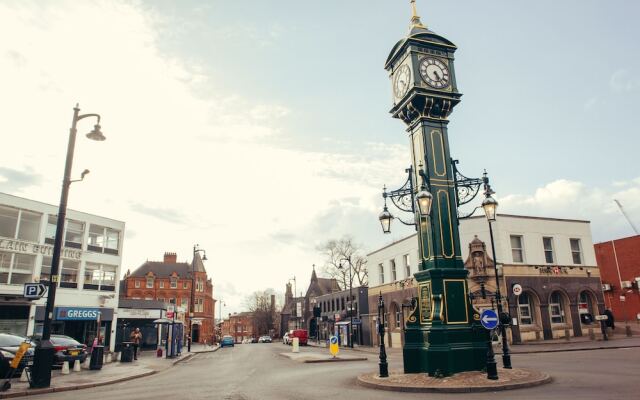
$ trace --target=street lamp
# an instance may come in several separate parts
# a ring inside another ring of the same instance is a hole
[[[351,255],[346,258],[341,259],[339,263],[338,268],[344,270],[344,266],[342,265],[342,261],[348,261],[349,263],[349,305],[350,324],[349,327],[349,347],[353,349],[353,297],[352,293],[353,273],[352,275],[353,266],[351,260]]]
[[[203,253],[202,261],[207,261],[206,252],[204,249],[200,249],[197,243],[193,248],[193,256],[191,276],[192,283],[191,288],[191,298],[189,310],[189,329],[188,342],[187,344],[189,353],[191,350],[191,343],[193,339],[193,322],[194,310],[195,292],[194,288],[195,284],[195,268],[196,256],[199,252]]]
[[[93,130],[86,135],[90,140],[104,141],[105,137],[101,131],[99,114],[80,114],[79,104],[75,105],[69,136],[64,175],[60,200],[52,258],[50,277],[48,284],[48,292],[45,310],[42,338],[35,350],[31,384],[31,388],[45,388],[50,386],[51,380],[51,370],[54,354],[54,347],[50,340],[51,329],[57,284],[57,279],[64,232],[64,225],[66,217],[67,203],[70,185],[72,183],[71,174],[77,129],[76,128],[78,121],[90,117],[96,117],[97,121]],[[82,174],[82,179],[87,174],[88,170]]]
[[[496,212],[498,203],[491,195],[495,193],[490,186],[485,172],[484,176],[485,198],[482,203],[483,208],[488,221],[493,259],[496,284],[496,288],[495,299],[496,299],[500,330],[502,341],[502,353],[503,367],[508,369],[512,368],[506,332],[505,321],[503,321],[503,314],[502,301],[500,289],[500,282],[498,272],[498,262],[496,258],[496,254],[492,227],[492,223],[496,221]]]
[[[379,344],[379,377],[383,378],[388,376],[388,366],[387,359],[384,342],[385,328],[384,305],[384,301],[382,296],[380,292],[378,302],[378,324]]]

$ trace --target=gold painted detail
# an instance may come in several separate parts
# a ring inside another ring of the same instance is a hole
[[[464,279],[444,279],[443,282],[444,291],[445,307],[447,307],[447,318],[446,323],[451,325],[458,324],[469,324],[468,305],[468,299],[466,295],[468,293],[467,286],[467,281]],[[465,321],[461,321],[451,322],[449,320],[449,316],[447,298],[447,282],[463,282],[463,295],[465,315]]]
[[[424,324],[432,320],[432,313],[433,311],[431,295],[431,282],[425,282],[419,286],[420,322]]]
[[[433,170],[436,176],[445,177],[447,172],[445,155],[444,150],[444,142],[442,132],[439,130],[435,129],[430,132],[432,148],[433,164]],[[436,142],[439,146],[439,151],[441,158],[440,160],[437,159],[436,154]],[[434,139],[437,133],[438,138]]]
[[[449,199],[449,195],[448,191],[439,189],[437,192],[438,206],[438,213],[440,229],[440,233],[442,256],[445,258],[454,258],[455,255],[453,241],[453,230],[451,220],[451,211]],[[445,247],[443,231],[443,224],[442,219],[443,209],[442,202],[446,203],[449,228],[449,242],[450,246],[449,248],[450,252],[448,253],[446,252]],[[441,196],[443,194],[446,196]]]
[[[419,16],[418,17],[417,10],[415,0],[410,0],[410,2],[412,9],[411,28],[415,27],[419,27],[426,28],[422,23]]]

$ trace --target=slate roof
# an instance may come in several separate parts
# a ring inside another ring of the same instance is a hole
[[[188,277],[191,270],[191,265],[188,263],[168,263],[151,261],[147,261],[135,270],[131,272],[130,276],[135,277],[145,277],[149,272],[153,272],[156,277],[169,277],[174,271],[181,277]]]
[[[118,308],[145,309],[161,309],[166,310],[166,304],[161,301],[152,300],[136,299],[124,299],[119,299]]]

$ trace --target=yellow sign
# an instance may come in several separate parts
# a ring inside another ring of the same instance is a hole
[[[19,365],[20,362],[22,358],[26,352],[31,346],[30,344],[25,342],[26,343],[21,343],[18,350],[15,355],[10,365],[11,368],[16,369]]]
[[[338,338],[335,336],[331,336],[329,342],[330,342],[329,347],[330,352],[334,358],[335,357],[336,357],[339,351]]]

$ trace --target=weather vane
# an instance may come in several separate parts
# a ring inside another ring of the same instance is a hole
[[[414,27],[414,26],[421,27],[425,27],[421,22],[419,15],[417,14],[416,1],[417,0],[410,0],[411,8],[412,6],[412,11],[411,26]]]

